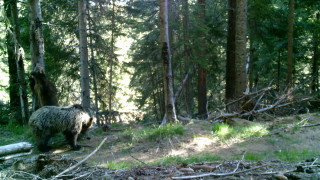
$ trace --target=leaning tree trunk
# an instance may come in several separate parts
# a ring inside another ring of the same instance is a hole
[[[174,101],[173,85],[172,74],[172,66],[171,57],[169,36],[168,21],[168,1],[166,0],[160,0],[160,33],[162,49],[161,53],[161,57],[163,64],[163,70],[164,88],[165,110],[165,117],[163,121],[162,126],[166,121],[171,122],[175,122],[177,121],[176,112]]]
[[[288,29],[288,47],[287,68],[287,85],[289,89],[293,86],[293,34],[294,16],[294,0],[289,0],[289,12]]]
[[[228,0],[228,25],[227,30],[228,28],[227,37],[227,48],[226,53],[227,51],[226,58],[227,56],[226,69],[226,92],[225,96],[226,100],[226,108],[228,112],[230,112],[234,111],[232,104],[228,105],[231,102],[235,99],[235,48],[235,36],[236,30],[235,32],[236,12],[235,13],[236,5],[236,1],[234,0]]]
[[[14,0],[10,2],[12,18],[13,26],[13,31],[15,43],[15,58],[17,73],[19,88],[20,103],[21,115],[21,120],[20,124],[26,124],[28,121],[29,115],[27,93],[27,87],[25,79],[24,60],[24,50],[21,45],[20,30],[20,28],[18,20],[18,15],[17,0]]]
[[[32,63],[32,67],[35,68],[37,65],[42,67],[44,71],[45,70],[44,57],[44,43],[42,25],[42,16],[41,11],[40,0],[29,0],[29,7],[30,5],[29,11],[30,31],[30,47]],[[32,109],[34,112],[39,105],[39,101],[38,97],[34,94],[33,93],[32,104]]]
[[[80,60],[81,68],[80,72],[81,80],[81,103],[84,109],[88,110],[90,107],[90,92],[89,81],[90,83],[89,74],[88,51],[87,43],[87,30],[86,28],[87,24],[86,5],[86,1],[84,0],[78,0],[78,4],[79,20],[78,18],[79,24],[79,28],[80,48]]]
[[[200,64],[198,64],[198,114],[202,117],[206,118],[207,116],[207,97],[206,78],[206,69]],[[201,22],[201,26],[204,26],[205,20],[204,22],[205,14],[205,0],[198,0],[199,10],[200,8],[199,18],[199,22]],[[199,52],[199,57],[203,59],[205,58],[206,54],[204,49],[205,45],[205,35],[203,32],[200,34],[202,41],[199,42],[200,51]]]

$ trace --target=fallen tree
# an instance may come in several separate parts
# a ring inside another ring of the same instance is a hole
[[[11,144],[3,146],[0,146],[0,157],[3,156],[9,155],[12,154],[25,152],[30,151],[33,147],[33,145],[27,142],[21,142],[19,143]]]

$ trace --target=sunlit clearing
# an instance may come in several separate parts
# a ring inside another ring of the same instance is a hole
[[[189,155],[187,149],[191,149],[195,152],[201,152],[209,148],[211,149],[211,146],[219,140],[217,138],[201,137],[195,137],[191,142],[183,145],[183,148],[176,149],[172,149],[170,153],[168,154],[171,156],[184,156],[184,157]]]
[[[172,149],[170,153],[168,154],[171,156],[185,156],[189,153],[185,150],[187,149]]]
[[[264,136],[268,134],[268,131],[266,127],[262,125],[258,124],[253,125],[249,126],[242,126],[232,127],[227,124],[215,124],[212,129],[213,129],[213,131],[216,135],[218,137],[225,140],[233,139],[237,139],[239,140],[251,137],[260,137]]]
[[[231,134],[233,130],[233,128],[226,124],[217,124],[213,127],[213,131],[217,134],[218,137],[224,138]]]
[[[251,126],[244,129],[243,133],[243,137],[260,137],[264,136],[268,134],[268,132],[266,128],[267,127],[265,127],[261,125],[253,125],[255,126]]]

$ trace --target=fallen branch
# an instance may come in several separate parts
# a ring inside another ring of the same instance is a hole
[[[107,139],[107,137],[105,137],[101,142],[98,147],[85,158],[76,164],[68,168],[64,171],[54,177],[55,178],[57,178],[61,176],[67,172],[68,172],[74,169],[83,163],[98,151]]]
[[[30,151],[33,147],[33,145],[27,142],[19,142],[21,143],[9,144],[11,145],[0,146],[0,156],[5,156],[11,154],[23,152]]]
[[[246,152],[244,152],[242,156],[242,159],[238,162],[236,167],[232,172],[224,173],[207,173],[198,175],[184,176],[176,177],[172,177],[172,179],[189,179],[205,177],[210,176],[225,176],[237,174],[251,170],[256,169],[261,167],[263,166],[260,166],[246,170],[236,172],[238,169],[240,164],[243,160]]]
[[[177,116],[178,119],[184,121],[189,121],[202,122],[208,122],[210,121],[204,120],[202,120],[190,118],[181,116]]]
[[[301,99],[286,103],[281,104],[284,100],[296,90],[296,89],[297,88],[293,89],[286,94],[282,95],[274,104],[267,107],[256,110],[255,111],[256,105],[251,111],[243,113],[242,114],[237,112],[233,113],[227,113],[216,116],[217,117],[213,116],[208,117],[208,120],[216,120],[222,118],[229,118],[240,117],[238,118],[251,116],[257,114],[275,109],[276,108],[284,107],[289,105],[305,101],[311,100],[312,98],[313,97],[305,98]],[[259,101],[261,100],[259,97]],[[261,96],[260,96],[261,98],[263,97]]]
[[[32,179],[37,179],[35,180],[39,179],[41,180],[44,178],[41,178],[41,177],[34,174],[28,173],[29,172],[19,171],[14,171],[10,170],[7,172],[10,172],[18,174],[23,174],[33,177]]]
[[[251,93],[244,93],[243,96],[242,96],[239,98],[233,101],[226,104],[226,106],[228,106],[237,102],[249,96],[251,96],[256,95],[261,93],[263,94],[268,91],[272,90],[272,87],[268,87],[263,89],[262,89],[258,91]]]
[[[0,158],[0,161],[2,161],[14,158],[28,155],[32,154],[33,151],[31,150],[28,152],[22,153],[11,155],[10,155],[3,157]]]
[[[191,179],[204,177],[211,176],[225,176],[234,175],[246,172],[257,169],[263,167],[267,166],[268,165],[263,165],[255,167],[254,167],[250,169],[248,169],[241,171],[234,172],[224,173],[209,173],[197,175],[188,176],[172,177],[172,179]]]
[[[131,157],[141,163],[145,165],[148,165],[146,163],[142,161],[130,154]]]
[[[303,127],[310,127],[319,126],[320,124],[320,123],[315,123],[317,124],[311,124],[300,126]]]

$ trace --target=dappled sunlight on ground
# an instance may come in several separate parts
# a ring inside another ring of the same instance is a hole
[[[147,163],[152,162],[156,162],[164,158],[173,156],[176,157],[188,157],[192,155],[202,154],[206,153],[226,159],[241,155],[244,150],[249,156],[256,154],[263,157],[263,159],[270,160],[277,158],[277,153],[285,151],[292,150],[299,152],[308,149],[311,151],[318,151],[320,147],[319,143],[314,143],[320,141],[318,134],[320,131],[320,126],[305,128],[300,128],[296,129],[292,127],[288,129],[288,122],[292,123],[301,121],[290,118],[284,119],[283,118],[268,126],[274,126],[273,129],[265,129],[264,133],[251,137],[237,135],[228,139],[221,139],[210,129],[211,124],[194,123],[183,125],[187,132],[182,135],[175,135],[168,139],[152,140],[142,140],[138,142],[131,142],[121,137],[121,132],[111,132],[93,137],[89,142],[86,140],[80,143],[93,145],[93,148],[85,147],[81,153],[68,152],[78,160],[82,159],[98,145],[103,137],[107,136],[114,137],[109,139],[103,147],[93,156],[87,161],[99,166],[105,166],[108,162],[129,163],[141,164],[141,162]],[[310,123],[314,123],[319,122],[319,117],[310,118]],[[256,132],[261,130],[261,128],[251,128],[250,132]],[[268,122],[261,122],[264,124],[268,124]]]
[[[217,142],[218,140],[217,138],[201,137],[195,137],[190,144],[186,145],[187,148],[193,148],[196,152],[200,152],[208,148],[212,148],[213,144]]]

